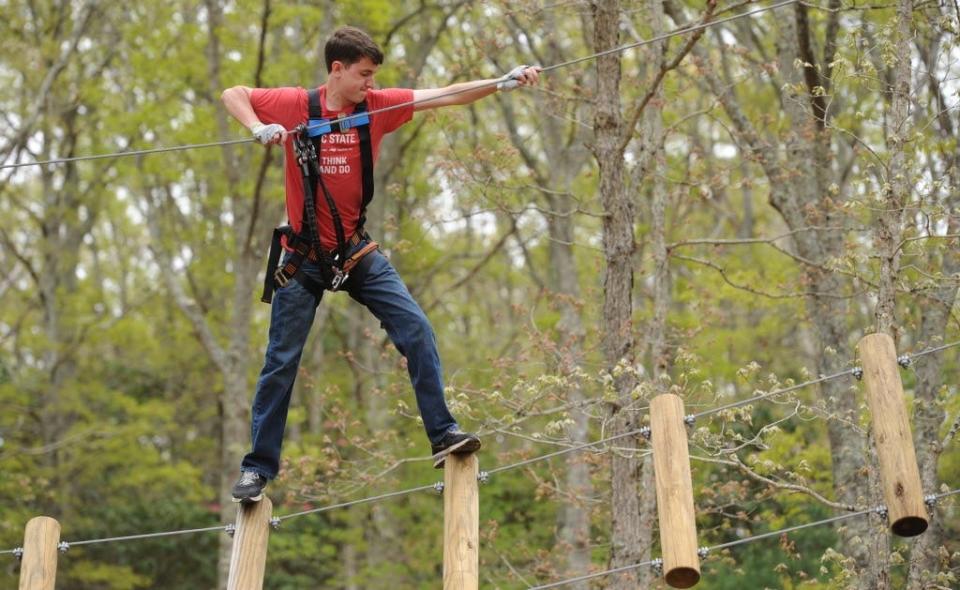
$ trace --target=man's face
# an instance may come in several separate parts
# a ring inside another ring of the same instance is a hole
[[[331,76],[336,82],[339,93],[346,99],[354,103],[362,102],[365,98],[367,90],[374,88],[374,76],[379,66],[374,64],[370,58],[365,57],[347,67],[340,61],[334,61],[332,65]]]

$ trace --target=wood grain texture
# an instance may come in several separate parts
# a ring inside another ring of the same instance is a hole
[[[872,415],[872,429],[879,461],[881,479],[891,530],[895,534],[906,537],[918,535],[927,530],[928,520],[910,424],[908,419],[902,383],[898,367],[895,347],[892,338],[886,334],[879,333],[866,336],[858,343],[858,351],[862,362],[867,401]]]
[[[58,557],[58,547],[61,529],[59,522],[52,518],[43,516],[30,519],[25,528],[25,532],[19,584],[19,590],[53,590],[55,585]]]
[[[697,541],[697,536],[687,436],[684,420],[684,408],[682,400],[674,394],[662,394],[651,401],[651,429],[664,576],[665,581],[674,588],[690,588],[700,580],[700,568]]]
[[[230,562],[230,569],[227,586],[227,590],[262,590],[263,586],[270,527],[269,521],[272,515],[272,502],[265,496],[261,501],[249,504],[241,504],[238,509],[237,520]]]
[[[475,454],[459,455],[452,454],[447,457],[444,469],[444,551],[443,584],[444,590],[479,590],[479,519],[478,460]]]

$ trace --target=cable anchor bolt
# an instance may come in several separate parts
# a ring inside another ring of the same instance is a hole
[[[62,553],[66,553],[70,548],[70,544],[66,541],[62,541],[57,546],[58,550]]]
[[[854,367],[852,370],[852,374],[858,381],[862,379],[863,375],[863,371],[862,367]]]
[[[937,495],[931,494],[924,497],[924,502],[927,507],[931,509],[935,508],[938,502],[939,498]]]
[[[695,426],[696,420],[696,416],[693,414],[689,414],[684,417],[684,422],[687,426],[691,427]]]
[[[483,485],[488,484],[490,480],[490,473],[487,471],[479,471],[477,478],[479,483]]]
[[[12,550],[13,555],[17,561],[22,560],[24,553],[24,548],[22,547],[18,547]]]
[[[231,539],[235,535],[236,531],[236,525],[232,523],[231,524],[227,524],[224,528],[224,530],[229,537],[230,535]]]
[[[442,495],[444,491],[445,486],[444,482],[440,481],[437,481],[433,486],[434,491],[438,495]]]
[[[275,530],[279,530],[281,522],[281,518],[274,516],[270,518],[269,523],[271,527]]]
[[[905,369],[910,367],[912,364],[912,358],[908,355],[902,355],[897,358],[897,362],[900,367]]]
[[[649,441],[651,440],[652,436],[652,429],[648,426],[644,426],[639,429],[639,434],[644,438]]]
[[[662,575],[663,571],[663,562],[662,558],[657,558],[651,561],[650,565],[653,570],[658,576]]]
[[[888,520],[889,512],[888,508],[883,505],[874,508],[873,512],[878,515],[884,520]]]
[[[700,559],[705,559],[709,556],[710,549],[709,547],[703,546],[698,549],[697,553]]]

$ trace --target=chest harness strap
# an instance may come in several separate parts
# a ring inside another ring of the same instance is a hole
[[[351,117],[344,119],[323,119],[318,89],[308,90],[309,122],[298,126],[292,135],[294,153],[303,176],[304,204],[301,232],[296,234],[288,224],[274,230],[261,301],[270,303],[275,289],[283,287],[293,278],[319,298],[324,290],[338,291],[347,279],[350,271],[365,255],[378,248],[378,243],[370,241],[364,229],[366,208],[374,196],[373,161],[369,119],[365,101],[357,104]],[[357,129],[360,146],[362,189],[362,202],[356,232],[347,240],[341,217],[332,196],[323,181],[321,172],[322,136],[333,132],[344,133],[353,128]],[[316,214],[316,189],[319,185],[332,219],[338,246],[332,253],[322,248]],[[300,271],[305,258],[320,265],[323,284],[319,283]],[[278,267],[282,251],[281,238],[286,235],[287,245],[293,251],[283,266]],[[347,251],[350,246],[355,246],[365,239],[368,244],[348,258]]]

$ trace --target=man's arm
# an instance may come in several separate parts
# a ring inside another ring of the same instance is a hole
[[[516,81],[516,86],[531,86],[538,83],[540,67],[530,66],[532,67],[517,68],[505,77],[501,78],[480,80],[454,84],[443,88],[433,89],[417,89],[413,91],[414,109],[417,111],[447,106],[466,105],[497,92],[503,83],[509,81]],[[508,89],[512,86],[508,85],[504,89]]]
[[[250,96],[251,88],[243,86],[234,86],[223,91],[221,99],[227,111],[237,120],[251,131],[257,141],[263,144],[279,144],[286,140],[288,134],[282,125],[276,124],[265,125],[260,121],[253,108]]]

